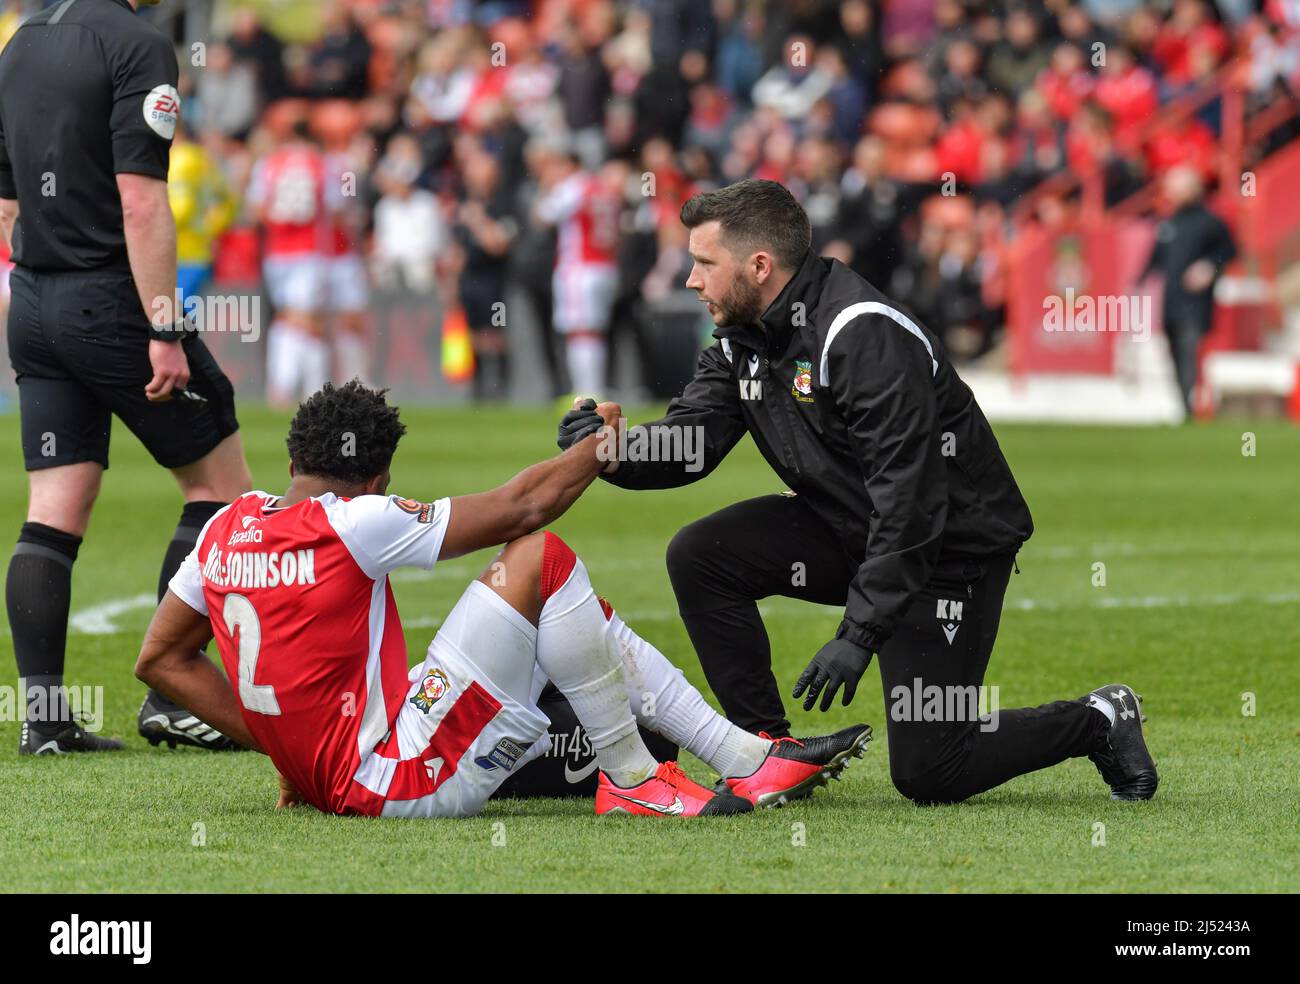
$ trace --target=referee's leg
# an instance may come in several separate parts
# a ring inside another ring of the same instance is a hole
[[[17,669],[26,698],[20,752],[40,753],[121,748],[121,743],[90,736],[74,722],[63,687],[72,572],[107,463],[111,420],[108,410],[61,365],[43,330],[42,308],[47,288],[46,279],[22,268],[15,268],[10,279],[12,291],[8,322],[8,350],[18,384],[23,457],[29,480],[29,506],[7,569],[5,598]]]
[[[799,598],[823,604],[844,605],[853,570],[835,533],[796,496],[781,494],[742,501],[683,527],[668,545],[667,566],[682,617],[708,681],[728,718],[740,728],[779,737],[789,735],[789,724],[771,667],[770,643],[756,600],[776,595]]]
[[[896,631],[878,653],[886,710],[891,776],[898,791],[920,804],[958,802],[1016,777],[1092,751],[1105,733],[1106,716],[1079,700],[1063,700],[1031,708],[1000,710],[984,719],[978,717],[978,696],[995,640],[1013,559],[1007,557],[963,564],[937,573],[909,608]]]
[[[55,731],[72,720],[63,687],[66,657],[66,642],[71,596],[71,575],[101,483],[103,468],[98,462],[85,461],[29,471],[29,509],[10,560],[6,581],[6,608],[13,638],[15,659],[26,701],[26,720],[34,728]],[[25,734],[22,744],[29,751],[45,745],[45,741]]]

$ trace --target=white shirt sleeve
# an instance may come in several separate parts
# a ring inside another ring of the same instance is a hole
[[[217,511],[206,521],[197,538],[195,546],[184,559],[177,572],[169,582],[168,588],[179,598],[196,611],[205,616],[209,614],[203,591],[202,566],[198,554],[208,530],[212,523],[232,505],[228,504]],[[269,497],[264,493],[255,492],[246,494],[260,495],[264,498]]]
[[[337,500],[325,506],[329,521],[363,571],[371,578],[378,579],[400,567],[432,568],[438,558],[450,515],[450,498],[424,502],[392,496],[364,495],[346,501]]]
[[[543,222],[553,225],[558,224],[566,220],[580,208],[586,188],[586,183],[583,174],[575,174],[563,180],[547,193],[536,205],[536,213]]]
[[[169,583],[169,590],[189,606],[204,616],[208,616],[208,609],[203,592],[201,568],[198,558],[198,544],[190,551]]]

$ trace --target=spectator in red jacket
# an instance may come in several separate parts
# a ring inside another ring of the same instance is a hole
[[[1212,54],[1216,62],[1223,61],[1230,49],[1229,37],[1221,24],[1216,23],[1203,0],[1176,0],[1172,17],[1160,30],[1153,48],[1153,55],[1162,68],[1168,84],[1173,87],[1184,85],[1194,78],[1192,57],[1199,48]]]
[[[1057,46],[1053,52],[1049,66],[1038,78],[1036,86],[1046,100],[1052,112],[1059,120],[1069,121],[1092,91],[1094,80],[1087,67],[1083,53],[1075,44],[1065,43]]]
[[[961,97],[955,101],[952,111],[953,121],[939,139],[936,149],[936,157],[940,180],[947,180],[948,175],[953,175],[956,181],[964,185],[978,184],[983,179],[983,148],[986,135],[980,125],[977,116],[977,105],[971,98]]]
[[[1147,143],[1146,154],[1149,173],[1155,176],[1164,174],[1174,167],[1186,164],[1207,180],[1212,180],[1215,175],[1216,140],[1212,131],[1204,122],[1193,117],[1160,125]]]
[[[1138,64],[1132,51],[1124,45],[1115,45],[1108,49],[1099,79],[1093,93],[1093,98],[1113,119],[1115,142],[1121,152],[1132,154],[1139,152],[1143,127],[1154,118],[1159,105],[1157,85],[1153,74]]]

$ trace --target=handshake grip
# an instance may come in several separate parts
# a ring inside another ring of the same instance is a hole
[[[567,450],[575,444],[601,429],[605,425],[605,421],[597,411],[595,400],[589,398],[584,400],[573,409],[566,413],[559,424],[557,439],[557,444],[561,450]]]

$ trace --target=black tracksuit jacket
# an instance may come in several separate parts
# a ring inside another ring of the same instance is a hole
[[[656,489],[683,486],[708,475],[747,432],[779,477],[843,538],[846,549],[863,560],[849,589],[844,619],[836,635],[877,651],[940,560],[1014,554],[1034,530],[1029,511],[988,423],[970,391],[947,360],[938,338],[845,265],[810,254],[757,325],[731,326],[713,332],[718,341],[701,354],[695,375],[661,420],[640,427],[698,427],[703,438],[703,468],[689,472],[684,461],[623,461],[608,482],[627,489]]]

